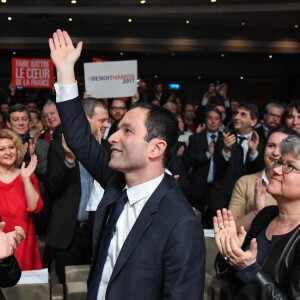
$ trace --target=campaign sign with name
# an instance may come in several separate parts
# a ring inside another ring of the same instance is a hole
[[[85,84],[85,88],[88,94],[96,98],[132,97],[136,93],[137,87],[137,62],[135,59],[130,61],[99,62],[91,63],[84,63]]]
[[[16,58],[12,58],[12,79],[16,87],[37,88],[49,88],[53,87],[54,75],[54,67],[51,59],[34,59]]]

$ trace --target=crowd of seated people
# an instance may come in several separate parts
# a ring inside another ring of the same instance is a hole
[[[99,142],[109,150],[108,137],[117,130],[118,123],[135,102],[147,101],[164,107],[176,115],[181,133],[166,172],[170,172],[178,182],[191,205],[200,217],[204,228],[218,228],[229,219],[236,229],[238,238],[251,228],[252,221],[264,211],[265,206],[277,205],[277,195],[269,185],[272,180],[275,160],[275,169],[281,163],[280,142],[288,136],[300,133],[300,100],[291,102],[286,108],[277,103],[266,103],[263,116],[259,116],[259,110],[255,104],[228,99],[227,84],[210,84],[199,104],[183,103],[179,96],[165,94],[162,83],[157,84],[152,95],[148,91],[146,82],[140,81],[140,88],[132,99],[122,98],[97,100],[85,94],[83,98],[83,106],[93,134]],[[6,230],[11,232],[16,225],[23,226],[27,239],[22,242],[15,254],[22,270],[42,268],[35,238],[35,233],[46,240],[47,248],[43,262],[43,266],[50,266],[51,261],[55,259],[60,282],[64,282],[64,269],[65,265],[88,264],[91,256],[93,213],[86,211],[87,204],[94,200],[98,204],[100,200],[91,199],[97,189],[103,189],[95,185],[91,176],[76,158],[65,142],[55,101],[55,94],[53,90],[49,91],[43,97],[33,92],[19,96],[13,83],[10,83],[8,96],[1,100],[0,128],[10,128],[0,132],[0,142],[6,141],[4,148],[14,148],[15,154],[10,158],[0,158],[1,178],[1,194],[7,195],[7,200],[0,204],[0,215],[7,224]],[[219,237],[217,244],[221,254],[220,263],[224,269],[222,257],[235,256],[222,243]],[[22,185],[23,192],[18,203],[7,204],[18,194],[13,185]],[[23,262],[24,248],[31,252],[32,261]],[[269,226],[266,230],[269,238],[273,232],[283,231]],[[215,232],[217,236],[225,235],[234,236],[227,230]],[[279,217],[275,217],[277,223],[285,223],[279,207]],[[251,249],[256,246],[247,239],[246,243]],[[213,223],[217,210],[231,209],[219,213]],[[285,170],[289,167],[284,160],[283,166]],[[39,213],[34,218],[32,213]],[[270,226],[274,223],[270,218]]]

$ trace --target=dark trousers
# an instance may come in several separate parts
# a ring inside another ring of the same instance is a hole
[[[78,222],[75,230],[72,241],[68,248],[64,249],[54,248],[54,257],[56,261],[55,269],[59,278],[59,283],[65,283],[65,266],[90,264],[92,252],[92,234],[90,226],[83,227],[79,227],[80,223]]]

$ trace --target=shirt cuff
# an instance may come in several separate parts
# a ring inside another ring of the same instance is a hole
[[[247,267],[246,268],[236,272],[235,274],[242,282],[247,283],[256,275],[256,273],[262,270],[262,267],[256,262],[251,265]]]
[[[230,154],[226,154],[223,148],[222,153],[222,154],[224,158],[227,162],[230,160],[231,156],[231,151]]]
[[[206,106],[209,100],[208,98],[204,97],[203,98],[201,102],[201,105],[204,106]]]
[[[73,164],[71,164],[65,160],[64,161],[64,162],[67,168],[71,169],[71,168],[75,167],[75,163]]]
[[[258,155],[258,151],[256,151],[256,152],[253,156],[250,152],[250,161],[254,161],[257,157]]]
[[[56,101],[57,103],[66,101],[71,100],[77,97],[78,97],[79,93],[78,90],[77,81],[74,82],[76,83],[65,85],[64,85],[56,83],[54,85],[56,92]]]

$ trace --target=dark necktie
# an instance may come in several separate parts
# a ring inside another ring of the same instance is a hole
[[[116,224],[122,212],[124,207],[128,200],[126,189],[122,193],[110,215],[106,225],[104,229],[98,250],[94,272],[88,289],[87,300],[93,300],[97,299],[98,290],[100,283],[105,262],[107,258],[109,246],[115,229],[116,228]]]
[[[242,144],[245,139],[246,141],[246,137],[243,137],[241,136],[237,138],[239,138],[239,142],[237,146],[236,153],[236,166],[235,179],[236,181],[242,176],[244,164],[244,154]]]
[[[215,143],[216,136],[217,135],[213,134],[209,137],[211,137],[211,142]],[[213,180],[215,177],[216,171],[215,164],[213,164]],[[211,158],[212,162],[213,160],[213,155]]]

